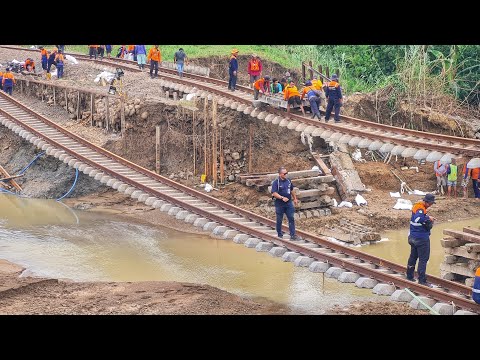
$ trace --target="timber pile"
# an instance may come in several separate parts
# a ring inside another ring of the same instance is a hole
[[[298,197],[299,203],[296,214],[297,218],[302,217],[308,218],[312,217],[330,215],[331,213],[329,207],[333,206],[333,200],[332,196],[335,192],[335,188],[328,185],[335,181],[333,175],[319,175],[322,173],[317,170],[305,170],[301,171],[293,171],[289,172],[288,177],[292,182],[294,186],[294,191]],[[271,193],[271,184],[279,175],[275,173],[264,173],[260,174],[239,174],[236,180],[250,187],[255,187],[258,191]],[[272,199],[272,208],[270,210],[274,211]]]
[[[347,219],[340,219],[339,226],[333,225],[326,225],[323,227],[318,228],[318,233],[322,235],[332,237],[336,239],[350,244],[357,245],[364,243],[373,243],[382,239],[379,233],[374,231],[372,228],[353,222]]]
[[[469,287],[473,285],[476,270],[480,265],[480,228],[464,227],[462,231],[445,229],[443,232],[444,236],[441,243],[446,255],[443,262],[440,266],[441,273],[441,277],[445,279],[462,283]]]

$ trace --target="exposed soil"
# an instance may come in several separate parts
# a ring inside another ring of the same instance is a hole
[[[172,315],[176,314],[205,315],[277,314],[293,314],[288,308],[263,299],[246,299],[208,285],[177,282],[149,281],[143,282],[72,282],[67,280],[47,279],[24,277],[18,277],[24,269],[4,260],[0,260],[0,314],[4,315],[27,314],[100,314],[104,315],[125,314],[151,314]]]

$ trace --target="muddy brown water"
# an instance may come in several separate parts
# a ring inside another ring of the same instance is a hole
[[[113,214],[73,210],[53,200],[28,199],[7,195],[0,195],[0,257],[26,267],[24,275],[71,279],[75,281],[148,281],[152,280],[177,281],[208,284],[239,295],[259,299],[268,299],[285,304],[298,311],[319,315],[334,305],[346,306],[353,301],[380,301],[386,298],[373,295],[370,290],[357,288],[351,284],[344,284],[311,272],[306,268],[298,268],[266,253],[260,253],[229,241],[213,239],[207,236],[178,232],[162,226],[151,226],[130,221]]]
[[[383,240],[373,245],[359,247],[358,249],[367,253],[393,261],[406,266],[410,252],[410,246],[407,240],[409,228],[385,232],[381,234]],[[445,253],[439,241],[443,238],[443,229],[462,230],[465,226],[480,227],[480,217],[477,218],[465,220],[448,222],[435,224],[431,231],[430,242],[431,248],[429,261],[427,265],[427,274],[431,274],[436,276],[440,276],[440,265],[443,261]]]

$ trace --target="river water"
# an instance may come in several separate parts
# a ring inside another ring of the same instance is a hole
[[[357,288],[352,284],[344,284],[304,268],[298,268],[266,253],[260,253],[231,241],[213,239],[207,236],[180,232],[161,226],[144,225],[114,214],[84,211],[74,211],[62,204],[51,200],[28,199],[7,195],[0,195],[0,257],[26,267],[25,275],[71,279],[75,281],[177,281],[208,284],[239,295],[255,298],[265,298],[287,305],[293,309],[313,314],[320,314],[334,305],[346,305],[354,300],[379,301],[385,299],[372,294],[370,290]]]

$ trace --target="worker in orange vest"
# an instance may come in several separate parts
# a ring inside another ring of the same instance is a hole
[[[300,106],[301,110],[303,114],[303,116],[305,116],[305,112],[303,106],[302,101],[300,98],[300,94],[293,80],[291,80],[289,84],[284,90],[284,98],[287,102],[287,114],[291,113],[290,112],[290,107],[291,105],[295,106],[295,104],[301,105]]]
[[[248,73],[250,77],[250,81],[249,85],[251,88],[255,81],[256,81],[260,78],[262,70],[262,63],[260,59],[256,54],[252,54],[252,56],[247,65],[247,73]]]
[[[55,61],[57,69],[57,78],[59,79],[63,77],[64,68],[64,64],[65,60],[64,55],[63,55],[61,50],[58,50],[58,53],[55,58]]]
[[[0,69],[0,90],[4,89],[3,88],[2,84],[3,78],[3,74],[4,74]]]
[[[480,183],[479,184],[480,178],[480,167],[476,167],[471,169],[471,176],[474,194],[476,200],[480,200],[480,191],[479,187]]]
[[[325,122],[328,122],[332,111],[334,108],[334,119],[336,123],[340,123],[340,108],[342,105],[343,97],[340,85],[338,82],[338,78],[337,74],[333,74],[331,80],[327,85],[325,91],[325,95],[328,102],[327,105],[325,117]]]
[[[258,100],[259,93],[262,92],[263,94],[267,93],[268,95],[270,92],[270,75],[269,77],[268,75],[264,77],[259,79],[254,82],[254,100]]]
[[[478,267],[475,273],[474,286],[473,284],[472,295],[472,299],[478,304],[480,304],[480,267]]]
[[[47,50],[42,46],[40,46],[39,49],[40,49],[41,57],[42,69],[46,71],[47,69],[47,65],[48,57],[49,55]]]
[[[97,56],[98,50],[97,50],[99,45],[88,45],[89,49],[89,56],[91,60],[93,56],[96,60],[97,58]]]
[[[33,60],[34,59],[28,58],[25,61],[25,70],[29,72],[35,72],[35,64]]]
[[[150,62],[150,76],[153,80],[154,77],[158,77],[158,66],[161,65],[162,60],[161,59],[161,53],[159,49],[159,45],[154,45],[154,47],[150,49],[147,59],[147,63]],[[155,67],[155,75],[153,75],[153,70]]]
[[[2,84],[3,90],[10,95],[12,95],[13,86],[16,82],[14,76],[10,70],[10,69],[8,66],[5,73],[3,73]]]

